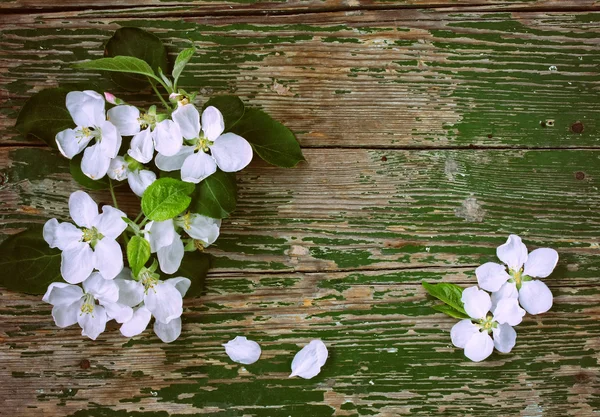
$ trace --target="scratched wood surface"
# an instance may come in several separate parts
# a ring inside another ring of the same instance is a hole
[[[451,415],[596,416],[600,411],[600,196],[597,183],[600,177],[600,15],[597,1],[502,1],[306,2],[64,1],[17,0],[0,2],[7,13],[0,16],[0,239],[50,217],[65,218],[68,195],[79,187],[69,179],[67,162],[34,139],[21,137],[12,127],[19,109],[33,92],[55,85],[89,85],[118,93],[100,74],[74,72],[69,64],[102,54],[102,44],[119,26],[139,26],[158,34],[173,54],[191,42],[199,49],[182,84],[204,97],[229,91],[262,108],[296,131],[308,161],[292,170],[281,170],[255,160],[239,177],[239,209],[223,226],[221,239],[210,250],[216,260],[202,297],[185,300],[183,336],[171,345],[162,344],[149,332],[128,341],[113,326],[95,342],[83,339],[76,328],[56,329],[47,306],[36,297],[0,290],[0,416],[276,416]],[[449,330],[455,321],[433,311],[420,285],[421,280],[474,284],[474,267],[495,259],[495,248],[511,233],[519,233],[531,247],[556,247],[561,258],[555,273],[546,280],[555,295],[555,306],[548,314],[527,318],[518,328],[517,347],[508,355],[495,354],[482,364],[469,363],[450,343]],[[293,354],[313,337],[325,340],[331,356],[320,375],[309,381],[287,378]],[[242,333],[263,345],[262,360],[248,367],[231,363],[220,344]],[[142,104],[153,98],[143,93],[125,97]],[[123,207],[134,215],[136,201],[127,199]],[[110,196],[96,191],[97,201],[109,202]]]

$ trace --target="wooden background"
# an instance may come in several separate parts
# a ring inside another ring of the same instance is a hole
[[[157,34],[173,54],[192,43],[199,49],[180,84],[205,99],[214,94],[233,93],[262,108],[296,132],[308,161],[289,171],[255,161],[239,178],[239,210],[223,226],[221,239],[210,250],[217,260],[203,297],[185,300],[183,335],[174,344],[161,344],[151,331],[127,341],[113,325],[95,343],[81,337],[79,328],[56,329],[47,306],[38,298],[0,289],[0,416],[157,417],[190,415],[283,417],[435,415],[597,416],[600,411],[600,132],[600,2],[593,0],[380,0],[201,1],[197,0],[0,0],[0,234],[6,236],[55,216],[65,220],[68,195],[79,187],[69,179],[67,162],[37,141],[20,135],[12,128],[20,108],[34,92],[60,84],[109,90],[139,103],[153,99],[150,95],[125,96],[100,74],[73,71],[70,63],[101,56],[103,43],[120,26],[138,26]],[[521,235],[530,248],[551,246],[561,254],[558,268],[546,281],[556,297],[551,313],[527,317],[519,327],[517,345],[509,355],[495,353],[484,363],[471,363],[450,343],[449,330],[456,321],[432,311],[420,280],[475,284],[474,269],[483,262],[495,260],[495,249],[511,232]],[[320,375],[311,380],[287,379],[294,353],[313,338],[323,338],[331,354]],[[247,367],[230,362],[221,345],[238,334],[257,340],[264,350],[260,361]],[[94,193],[99,202],[109,202],[107,194]]]

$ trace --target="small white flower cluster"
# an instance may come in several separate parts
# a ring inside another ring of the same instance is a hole
[[[130,269],[124,267],[122,250],[117,240],[127,229],[126,214],[112,206],[103,206],[100,214],[97,205],[89,195],[81,190],[71,194],[69,201],[69,212],[75,224],[49,219],[44,226],[43,236],[51,248],[61,249],[61,274],[67,283],[51,283],[42,300],[53,305],[52,314],[57,327],[65,327],[78,323],[83,330],[81,334],[95,340],[105,329],[106,323],[113,319],[122,325],[120,329],[123,336],[132,337],[144,331],[154,316],[154,331],[162,341],[167,343],[175,340],[181,333],[182,298],[190,287],[191,281],[183,276],[164,280],[156,271],[159,265],[162,272],[172,274],[178,270],[184,254],[184,243],[178,232],[179,227],[188,234],[192,243],[198,239],[203,246],[208,246],[216,240],[219,234],[220,221],[196,214],[185,213],[177,218],[161,222],[147,222],[143,233],[153,252],[157,252],[158,263],[144,268],[135,277]]]
[[[476,362],[482,361],[492,354],[494,348],[503,353],[509,353],[516,344],[517,333],[512,327],[520,324],[526,312],[533,315],[544,313],[551,308],[553,301],[552,293],[543,282],[533,278],[544,278],[550,275],[558,262],[558,254],[554,249],[544,248],[537,249],[529,253],[519,236],[511,234],[506,243],[497,248],[497,256],[505,265],[491,262],[482,265],[475,270],[479,286],[474,286],[464,290],[462,296],[463,307],[471,319],[465,319],[454,325],[451,331],[452,342],[456,347],[463,348],[466,357]]]
[[[107,101],[116,105],[105,112],[105,98],[93,90],[68,92],[66,99],[66,106],[77,127],[59,132],[56,136],[56,141],[61,154],[70,159],[83,151],[81,171],[92,180],[98,180],[107,175],[112,179],[121,181],[126,179],[134,193],[141,197],[146,188],[156,180],[156,174],[146,165],[153,161],[158,169],[165,171],[181,170],[181,180],[197,184],[217,171],[217,167],[225,172],[238,172],[249,164],[253,156],[252,146],[243,138],[233,133],[224,133],[225,127],[223,115],[215,106],[209,106],[200,114],[194,105],[181,100],[177,101],[178,108],[169,115],[158,113],[154,105],[144,112],[132,105],[128,105],[110,93],[105,93]],[[119,156],[123,136],[132,136],[129,149]]]
[[[291,364],[292,372],[289,377],[298,376],[305,379],[310,379],[317,375],[326,362],[328,355],[328,349],[321,340],[317,339],[312,341],[298,352],[295,356]],[[243,336],[238,336],[224,345],[228,357],[235,362],[243,364],[251,364],[257,361],[262,353],[259,345],[257,342],[250,340]]]

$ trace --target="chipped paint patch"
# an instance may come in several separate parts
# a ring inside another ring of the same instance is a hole
[[[481,206],[475,197],[469,197],[463,201],[462,206],[455,209],[455,213],[456,217],[464,218],[466,221],[475,222],[483,222],[485,215],[485,210]]]

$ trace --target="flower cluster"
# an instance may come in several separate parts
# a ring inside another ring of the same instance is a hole
[[[457,347],[464,349],[465,356],[476,362],[484,360],[492,353],[494,348],[503,353],[509,353],[516,344],[517,334],[513,327],[520,324],[526,312],[533,315],[544,313],[552,307],[553,296],[546,284],[533,278],[544,278],[550,275],[558,262],[558,254],[554,249],[540,248],[529,253],[519,236],[511,234],[506,243],[497,248],[497,256],[504,264],[489,262],[477,268],[476,272],[479,288],[475,286],[468,288],[463,291],[461,300],[465,311],[470,318],[462,320],[451,329],[452,343]]]

